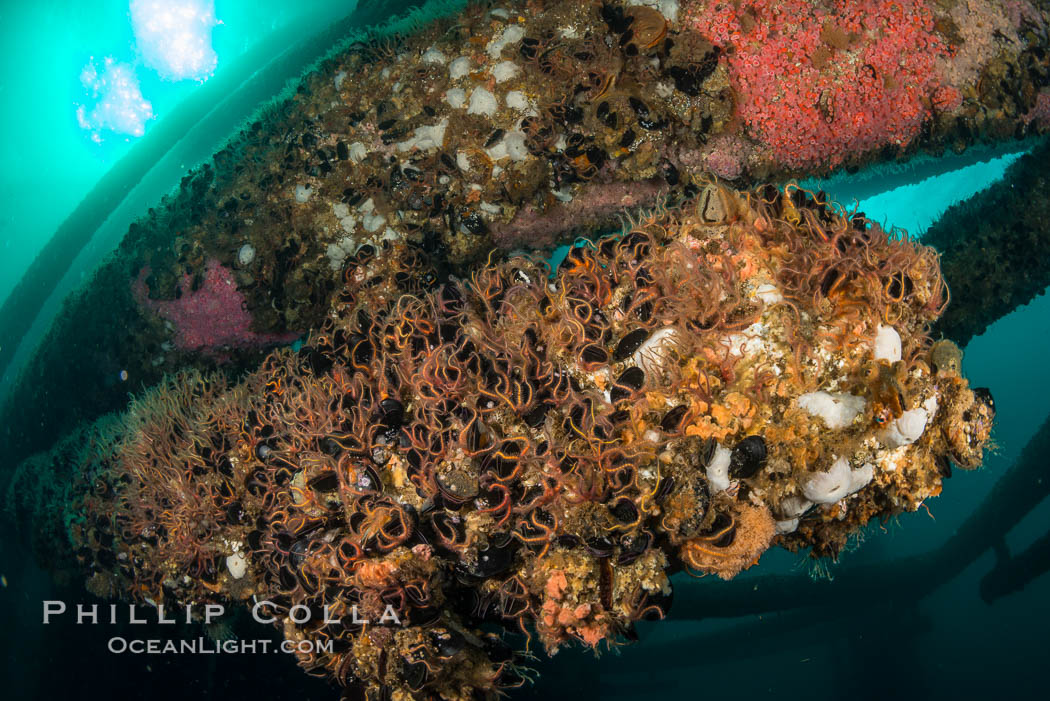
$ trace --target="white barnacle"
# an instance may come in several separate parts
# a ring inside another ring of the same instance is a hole
[[[246,267],[252,263],[255,257],[255,248],[249,243],[245,243],[238,251],[237,259],[238,263],[241,267]]]
[[[445,102],[455,109],[462,109],[466,103],[466,92],[461,88],[452,88],[445,92]]]
[[[461,56],[449,63],[449,72],[451,80],[457,80],[469,74],[471,69],[471,63],[469,58],[465,56]]]
[[[490,57],[494,59],[500,58],[503,48],[518,43],[525,35],[525,29],[517,25],[512,25],[505,28],[499,36],[492,39],[486,46],[486,50]]]
[[[518,66],[512,61],[502,61],[494,66],[491,70],[494,79],[496,83],[501,83],[514,77],[520,70]]]
[[[434,47],[430,47],[424,53],[421,58],[422,63],[432,65],[436,64],[439,65],[446,63],[446,58],[443,53]]]
[[[368,153],[366,146],[361,142],[355,142],[349,145],[349,157],[351,161],[356,164],[360,163],[367,157]]]
[[[493,116],[496,112],[498,108],[498,102],[496,96],[483,87],[476,87],[471,93],[467,110],[467,114],[476,114],[488,116]]]
[[[727,448],[721,445],[716,445],[714,452],[705,470],[709,485],[712,492],[720,492],[729,488],[730,484],[729,470],[731,462],[731,451]]]
[[[241,552],[236,552],[226,558],[226,564],[231,576],[235,579],[240,579],[247,573],[247,560]]]
[[[514,90],[516,91],[509,91],[505,97],[505,103],[508,109],[525,112],[531,108],[531,103],[528,98],[523,92]]]

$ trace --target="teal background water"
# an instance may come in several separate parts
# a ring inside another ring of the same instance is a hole
[[[4,299],[48,238],[96,182],[115,163],[128,152],[136,137],[104,132],[99,144],[76,121],[76,105],[89,101],[79,77],[93,56],[98,62],[108,56],[134,67],[143,97],[151,103],[155,119],[145,124],[147,132],[201,84],[194,80],[169,81],[144,64],[131,25],[128,3],[97,0],[36,0],[18,3],[5,0],[0,6],[0,133],[7,135],[0,142],[0,202],[5,203],[0,213],[0,302]],[[316,17],[319,28],[354,9],[355,0],[298,0],[294,3],[271,0],[214,0],[215,15],[222,23],[213,28],[210,39],[218,60],[216,74],[254,44],[285,24],[306,17]]]
[[[1044,696],[1045,633],[1050,620],[1050,576],[1036,581],[1023,591],[986,606],[978,596],[977,583],[995,561],[989,551],[948,584],[913,607],[872,618],[877,602],[860,600],[840,610],[816,631],[800,626],[788,633],[778,614],[740,620],[694,621],[690,611],[674,607],[670,621],[639,625],[641,642],[595,658],[587,652],[568,651],[549,661],[539,654],[540,681],[517,698],[570,698],[599,691],[605,698],[663,697],[681,699],[716,696],[779,698],[960,698],[1011,692]],[[196,81],[168,82],[144,66],[137,54],[125,3],[46,1],[4,4],[0,13],[0,134],[0,285],[1,301],[51,234],[103,174],[131,148],[135,138],[109,133],[98,144],[77,123],[74,106],[85,98],[78,74],[91,57],[112,56],[135,67],[142,95],[150,101],[157,120],[146,123],[146,132],[200,86]],[[1009,468],[1050,409],[1050,301],[1044,296],[996,323],[967,347],[963,368],[973,385],[991,387],[998,407],[997,448],[974,474],[957,471],[940,498],[929,501],[930,513],[907,514],[884,528],[870,527],[867,540],[838,566],[884,561],[937,549],[974,510],[1003,472]],[[875,220],[920,234],[945,208],[996,181],[1015,156],[1006,156],[898,187],[902,175],[865,175],[867,186],[859,207]],[[32,695],[34,677],[64,662],[50,657],[48,635],[36,625],[39,603],[50,587],[44,575],[29,563],[10,560],[27,554],[5,548],[0,570],[6,577],[0,608],[9,619],[3,633],[3,657],[13,689]],[[319,25],[348,12],[352,3],[323,0],[300,0],[296,3],[216,0],[212,44],[218,57],[217,75],[229,61],[285,23],[315,15]],[[324,690],[285,662],[273,668],[234,658],[189,663],[207,683],[184,680],[188,692],[239,697],[254,685],[244,676],[261,670],[284,681],[273,689]],[[1048,530],[1050,504],[1043,503],[1006,538],[1009,551],[1017,553]],[[774,550],[741,581],[768,574],[805,572],[810,565],[800,556]],[[848,202],[854,196],[848,180],[825,183],[832,196]],[[164,672],[143,662],[118,669],[138,671],[147,685]],[[82,681],[100,696],[113,690],[102,677]],[[678,575],[674,583],[681,589],[712,584]],[[106,662],[101,632],[88,658]]]

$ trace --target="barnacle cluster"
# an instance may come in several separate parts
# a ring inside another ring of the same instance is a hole
[[[635,620],[664,617],[671,598],[670,574],[679,568],[728,578],[755,563],[774,543],[833,556],[864,522],[914,509],[939,491],[952,462],[970,468],[980,461],[993,413],[990,396],[960,378],[956,349],[931,342],[925,331],[948,301],[934,252],[795,188],[737,192],[706,183],[695,200],[630,221],[622,234],[572,249],[556,270],[527,256],[482,266],[468,279],[439,282],[421,250],[398,241],[348,255],[330,316],[300,351],[278,350],[238,385],[196,373],[178,375],[136,400],[103,439],[84,446],[65,507],[74,553],[89,573],[92,590],[159,603],[263,601],[288,640],[332,640],[330,652],[299,653],[300,665],[374,697],[468,697],[521,684],[523,660],[486,623],[534,635],[550,652],[573,640],[594,647],[629,633]]]

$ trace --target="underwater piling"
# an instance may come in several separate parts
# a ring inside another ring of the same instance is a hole
[[[425,25],[420,18],[394,37],[365,37],[305,76],[294,97],[259,116],[208,163],[188,174],[178,192],[132,228],[118,250],[66,304],[4,403],[0,420],[10,465],[51,444],[55,426],[67,428],[121,406],[126,390],[152,386],[177,369],[226,367],[234,376],[259,360],[255,341],[304,334],[321,323],[347,258],[364,246],[379,248],[384,240],[406,239],[435,260],[438,275],[466,274],[493,250],[545,250],[583,234],[617,229],[620,213],[695,195],[704,174],[742,185],[907,158],[918,151],[963,150],[977,141],[1011,140],[1047,129],[1050,76],[1046,10],[986,0],[951,7],[924,3],[851,2],[806,22],[785,24],[782,16],[762,9],[709,11],[705,2],[662,3],[666,17],[651,3],[541,2],[544,12],[530,14],[519,1],[501,9],[470,5],[460,15]],[[217,338],[219,345],[188,348],[174,322],[131,294],[132,285],[148,267],[143,287],[153,302],[173,302],[186,275],[197,286],[214,263],[226,267],[245,303],[253,336]],[[799,16],[809,16],[810,3],[794,0]],[[30,306],[11,298],[22,320]],[[75,374],[68,369],[70,355],[80,360]],[[47,286],[26,282],[43,295]]]
[[[941,251],[941,264],[953,299],[934,330],[964,347],[973,336],[980,335],[995,321],[1043,294],[1050,284],[1050,258],[1040,253],[1050,245],[1050,142],[1044,141],[1009,167],[1002,180],[962,202],[952,205],[927,231],[922,240]]]
[[[940,491],[950,465],[978,466],[992,426],[991,398],[962,379],[956,349],[925,335],[947,300],[935,252],[792,187],[738,192],[711,182],[692,205],[639,218],[626,234],[572,250],[554,272],[533,258],[517,257],[478,268],[468,280],[435,284],[428,261],[407,243],[353,257],[329,320],[296,352],[277,350],[239,383],[196,372],[177,375],[133,401],[127,412],[21,466],[8,492],[7,507],[30,529],[49,566],[79,572],[95,594],[172,604],[273,602],[268,611],[287,640],[333,640],[333,650],[299,654],[300,666],[354,689],[461,696],[468,690],[492,693],[521,684],[520,658],[482,624],[533,631],[548,652],[577,642],[593,648],[631,632],[634,621],[664,617],[672,595],[669,573],[682,568],[731,580],[775,545],[833,557],[867,520],[913,510]],[[297,621],[295,613],[324,601],[336,617],[323,623]],[[355,626],[358,616],[387,624]]]
[[[982,578],[979,589],[981,598],[990,605],[999,599],[1022,590],[1034,580],[1050,571],[1050,534],[1046,534],[1019,553],[1012,555],[1008,554],[996,563],[995,567]]]

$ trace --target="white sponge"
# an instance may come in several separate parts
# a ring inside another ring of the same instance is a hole
[[[809,478],[803,486],[803,494],[807,500],[820,504],[829,504],[834,503],[858,491],[872,481],[874,474],[874,466],[868,463],[857,469],[851,469],[848,460],[843,457],[838,457],[832,464],[827,471],[816,473]]]
[[[925,408],[920,407],[905,412],[881,432],[880,439],[886,447],[893,449],[913,443],[922,435],[928,422],[929,414]]]
[[[796,403],[800,408],[815,416],[821,417],[829,429],[841,429],[850,425],[856,417],[865,411],[866,402],[864,398],[844,393],[834,393],[822,391],[817,391],[800,395]]]

